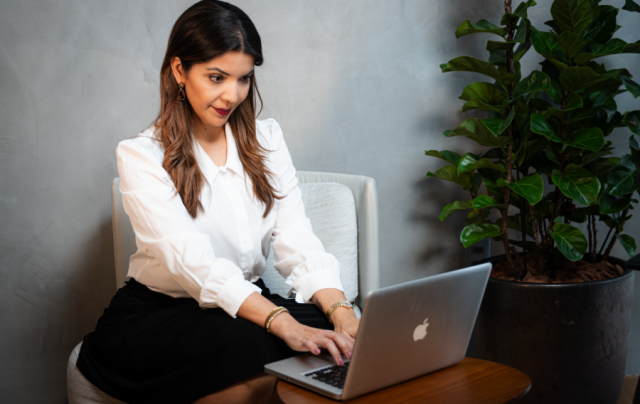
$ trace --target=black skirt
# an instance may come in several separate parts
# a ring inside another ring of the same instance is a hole
[[[116,294],[98,321],[95,331],[84,338],[76,366],[90,382],[109,395],[127,403],[188,403],[263,372],[265,364],[301,354],[292,350],[279,338],[266,332],[264,328],[240,317],[234,319],[221,309],[201,309],[194,298],[175,298],[152,290],[131,278]],[[298,322],[312,327],[332,330],[333,326],[329,323],[320,309],[311,304],[299,304],[271,293],[261,279],[254,283],[262,289],[262,295],[278,306],[285,306]]]

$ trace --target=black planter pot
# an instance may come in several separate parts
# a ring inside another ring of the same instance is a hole
[[[615,278],[586,283],[558,284],[545,284],[523,283],[493,279],[489,280],[474,329],[477,357],[511,366],[527,374],[532,380],[531,391],[519,402],[524,403],[591,404],[616,404],[622,388],[626,361],[634,283],[634,271],[627,269],[625,261],[610,257],[609,262],[618,264],[625,269],[624,274]],[[503,255],[480,261],[494,263],[504,259]]]

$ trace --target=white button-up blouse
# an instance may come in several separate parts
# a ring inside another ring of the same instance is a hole
[[[164,148],[152,125],[137,136],[120,142],[116,150],[120,184],[124,208],[130,219],[136,236],[137,252],[131,256],[128,275],[153,290],[174,297],[194,297],[202,308],[222,308],[232,317],[236,316],[240,306],[251,293],[261,291],[253,282],[257,281],[265,270],[266,257],[273,242],[274,250],[274,267],[296,291],[296,302],[307,303],[316,291],[326,288],[342,289],[339,263],[333,255],[325,251],[321,242],[314,234],[309,220],[306,216],[293,164],[278,123],[274,119],[256,120],[257,136],[260,144],[268,150],[265,163],[276,179],[272,183],[278,195],[287,195],[282,199],[276,200],[272,211],[263,219],[265,205],[254,196],[250,180],[245,174],[230,127],[226,123],[227,157],[226,166],[216,166],[197,141],[193,139],[193,148],[198,164],[206,179],[200,198],[204,209],[195,219],[190,217],[169,175],[162,167]]]

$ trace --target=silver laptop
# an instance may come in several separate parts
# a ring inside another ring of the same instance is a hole
[[[317,356],[309,353],[265,365],[265,371],[279,378],[337,400],[346,400],[432,372],[459,363],[464,357],[491,270],[491,263],[478,265],[372,291],[367,296],[351,360],[345,360],[345,367],[337,366],[328,352]]]

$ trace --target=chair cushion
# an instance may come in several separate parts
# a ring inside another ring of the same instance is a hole
[[[346,185],[330,182],[320,183],[299,183],[306,214],[310,221],[315,235],[320,239],[324,246],[326,251],[334,255],[340,264],[341,272],[341,280],[347,300],[353,302],[358,295],[358,260],[357,239],[358,235],[355,204],[352,191]],[[286,297],[291,289],[285,282],[283,277],[273,268],[273,247],[270,248],[265,271],[262,277],[265,283],[272,293],[276,293]]]
[[[82,343],[81,341],[73,350],[69,358],[67,366],[67,384],[69,403],[72,404],[126,404],[110,396],[99,389],[88,380],[84,376],[79,370],[76,365],[77,360]]]

